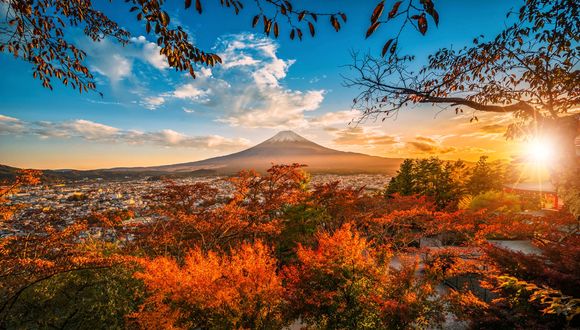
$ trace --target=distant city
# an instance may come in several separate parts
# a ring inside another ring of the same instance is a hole
[[[29,205],[24,209],[19,211],[12,220],[13,224],[1,223],[0,232],[0,237],[26,234],[30,221],[37,221],[50,216],[57,212],[63,227],[67,226],[81,219],[85,219],[94,214],[110,211],[130,211],[134,215],[124,222],[128,224],[142,223],[151,221],[151,217],[145,215],[148,205],[148,196],[169,184],[168,180],[145,178],[130,180],[109,180],[102,178],[85,178],[75,181],[24,187],[16,193],[9,196],[10,203]],[[311,176],[310,187],[339,181],[339,187],[352,187],[363,190],[368,193],[381,193],[388,184],[391,176],[379,174],[357,174],[351,175],[315,174]],[[178,185],[184,185],[198,183],[208,183],[219,191],[221,197],[228,198],[232,197],[232,185],[225,176],[207,176],[203,177],[178,178],[170,181]]]

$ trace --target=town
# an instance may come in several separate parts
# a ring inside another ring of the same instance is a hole
[[[17,213],[12,220],[17,226],[10,225],[10,229],[1,222],[0,237],[25,234],[30,223],[57,213],[63,225],[68,225],[79,220],[86,219],[94,214],[106,212],[116,212],[131,211],[131,216],[124,221],[132,224],[151,221],[150,217],[144,215],[148,205],[148,196],[169,184],[184,185],[198,183],[208,183],[220,193],[220,197],[226,198],[231,197],[232,187],[226,176],[180,178],[171,180],[153,179],[147,177],[135,180],[107,180],[102,178],[90,179],[86,178],[79,180],[62,183],[44,184],[33,186],[28,186],[9,196],[10,204],[27,205]],[[338,181],[340,187],[351,187],[363,189],[366,193],[381,193],[388,184],[391,176],[376,174],[358,174],[348,175],[326,174],[315,174],[310,177],[309,187]]]

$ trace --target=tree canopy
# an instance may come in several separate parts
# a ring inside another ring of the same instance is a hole
[[[527,0],[518,12],[509,12],[507,17],[517,16],[516,20],[493,38],[478,36],[474,38],[473,45],[459,49],[443,48],[428,57],[427,64],[417,72],[410,70],[410,62],[414,61],[414,56],[402,56],[396,53],[383,57],[353,55],[355,61],[350,67],[354,74],[346,79],[346,85],[360,88],[361,92],[354,100],[354,108],[362,112],[362,118],[388,118],[396,115],[401,109],[413,104],[440,104],[452,109],[457,113],[472,110],[472,120],[478,120],[477,111],[493,113],[512,113],[517,121],[508,127],[507,136],[514,137],[544,131],[566,136],[569,147],[577,133],[577,112],[580,101],[580,75],[578,68],[580,57],[580,27],[577,2],[570,0]],[[568,147],[568,156],[572,152]]]
[[[97,43],[108,37],[124,46],[130,41],[130,32],[96,8],[92,0],[50,0],[30,1],[0,0],[3,15],[0,19],[0,52],[7,52],[22,60],[32,64],[34,78],[39,79],[44,87],[52,89],[53,79],[58,79],[64,84],[82,92],[96,89],[95,79],[85,62],[86,52],[70,38],[74,29],[82,29],[83,33]],[[304,7],[292,0],[214,0],[227,10],[223,15],[237,15],[245,9],[254,13],[250,25],[255,28],[263,28],[263,32],[276,38],[283,33],[288,33],[290,40],[302,40],[306,32],[315,38],[317,24],[327,21],[337,33],[347,21],[347,15],[339,9],[333,8],[326,13]],[[168,5],[164,0],[127,0],[125,6],[128,13],[135,15],[135,19],[143,23],[146,32],[154,37],[169,66],[178,71],[187,71],[195,79],[196,65],[215,66],[223,61],[218,55],[199,48],[183,27],[171,23],[171,17],[164,8]],[[367,32],[367,38],[382,25],[395,21],[402,29],[412,24],[424,35],[427,30],[427,16],[431,17],[437,25],[439,17],[432,0],[412,0],[396,1],[391,8],[385,7],[387,3],[383,0],[376,5],[370,17],[371,23]],[[194,10],[199,14],[203,14],[204,4],[212,0],[183,0],[185,10]],[[382,15],[386,8],[389,13]],[[395,49],[396,43],[390,48]]]
[[[335,182],[309,186],[300,165],[275,166],[265,175],[247,171],[221,182],[232,189],[221,197],[208,181],[193,184],[169,182],[147,197],[152,208],[135,210],[148,221],[123,221],[117,208],[83,219],[64,220],[72,210],[66,207],[48,217],[44,212],[13,217],[11,209],[1,208],[3,229],[27,234],[0,236],[0,328],[97,328],[104,327],[209,329],[234,328],[278,328],[297,323],[308,329],[332,328],[385,329],[443,327],[445,315],[457,317],[473,328],[516,328],[524,325],[532,329],[578,327],[580,241],[578,237],[578,220],[566,212],[550,213],[545,218],[525,214],[480,210],[437,210],[430,196],[391,196],[340,186]],[[533,241],[535,253],[523,254],[494,245],[494,240],[515,240]],[[38,183],[36,173],[24,172],[11,187],[26,190],[28,185]],[[419,167],[436,167],[441,163],[430,159]],[[298,244],[289,245],[286,236],[289,232]],[[0,205],[7,206],[10,200],[0,199]]]

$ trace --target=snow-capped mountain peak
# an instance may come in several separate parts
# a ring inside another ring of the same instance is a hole
[[[281,131],[279,132],[274,136],[266,141],[267,142],[308,142],[310,141],[290,130],[286,130],[288,131]]]

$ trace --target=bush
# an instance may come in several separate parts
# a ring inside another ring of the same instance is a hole
[[[507,193],[499,191],[488,191],[473,197],[468,207],[469,210],[476,211],[485,209],[490,212],[518,212],[522,211],[522,203],[519,196],[514,194]]]

